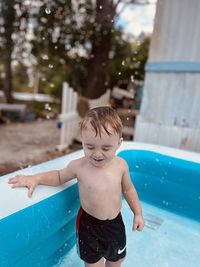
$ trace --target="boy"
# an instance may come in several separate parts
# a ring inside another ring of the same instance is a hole
[[[26,186],[29,189],[28,194],[30,198],[37,185],[42,184],[57,186],[73,179],[77,177],[78,183],[81,208],[78,213],[77,220],[77,248],[81,259],[84,260],[86,267],[103,267],[105,262],[105,267],[120,267],[122,261],[126,254],[126,238],[124,225],[120,211],[122,203],[121,197],[123,192],[125,198],[134,214],[133,230],[141,231],[144,226],[144,222],[142,212],[137,193],[131,181],[129,174],[128,167],[125,161],[114,154],[122,142],[122,124],[120,119],[115,110],[109,107],[99,107],[90,110],[80,124],[80,130],[82,139],[82,143],[85,156],[76,160],[71,161],[64,169],[58,170],[27,176],[18,175],[8,181],[14,187]]]

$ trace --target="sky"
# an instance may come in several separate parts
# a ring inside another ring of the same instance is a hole
[[[122,27],[125,33],[125,34],[130,35],[138,36],[141,32],[146,32],[144,33],[150,34],[153,30],[153,26],[156,8],[156,4],[157,0],[149,0],[149,4],[147,5],[128,5],[124,8],[122,13],[121,13],[116,25]],[[119,5],[118,10],[118,11],[122,9],[122,5]]]

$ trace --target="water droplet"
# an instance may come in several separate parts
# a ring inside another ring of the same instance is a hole
[[[99,9],[103,9],[102,4],[101,6],[100,4]]]
[[[123,59],[122,64],[124,67],[125,65],[125,61]]]
[[[51,69],[54,67],[52,66],[54,65],[50,64],[47,66]]]
[[[121,75],[121,72],[118,72],[118,75]]]
[[[41,56],[43,60],[48,60],[49,59],[47,54],[45,54]]]
[[[50,8],[46,7],[45,9],[45,13],[48,14],[52,13],[51,12]]]

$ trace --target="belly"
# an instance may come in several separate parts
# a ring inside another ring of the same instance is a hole
[[[105,194],[107,195],[101,194],[94,194],[86,195],[80,194],[81,205],[84,210],[92,216],[102,220],[111,219],[115,218],[117,216],[121,209],[122,202],[121,198],[121,194],[114,192],[109,194]]]

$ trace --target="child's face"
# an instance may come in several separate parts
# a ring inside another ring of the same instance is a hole
[[[88,123],[87,127],[83,130],[81,134],[82,138],[82,142],[85,155],[87,159],[93,166],[98,167],[102,167],[111,161],[115,155],[116,151],[121,143],[122,140],[112,127],[108,125],[107,129],[111,134],[112,135],[108,135],[102,127],[101,138],[99,135],[95,136],[95,131],[89,123]]]

